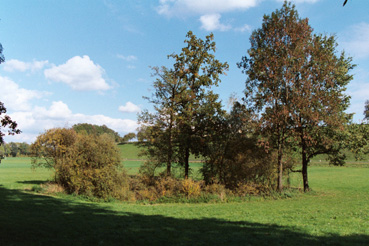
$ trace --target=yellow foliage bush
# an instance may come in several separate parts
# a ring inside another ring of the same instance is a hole
[[[182,193],[186,195],[186,197],[198,197],[201,193],[201,189],[200,182],[196,182],[189,178],[190,179],[186,179],[182,180],[181,185],[182,185],[181,189]]]

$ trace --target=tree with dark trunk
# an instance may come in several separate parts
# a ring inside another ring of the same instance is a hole
[[[183,48],[181,53],[167,56],[174,59],[174,64],[172,69],[162,68],[154,68],[159,79],[154,83],[155,92],[152,97],[147,99],[154,105],[155,113],[143,112],[140,117],[142,133],[140,136],[145,136],[146,140],[143,144],[147,144],[152,157],[159,166],[162,161],[167,162],[167,173],[169,176],[171,163],[176,159],[178,164],[184,167],[186,179],[189,175],[189,160],[190,154],[201,155],[206,149],[206,141],[212,133],[216,115],[224,113],[217,95],[211,89],[212,86],[217,86],[220,81],[219,76],[225,72],[228,68],[228,64],[219,62],[214,56],[215,48],[215,44],[212,33],[204,40],[197,38],[190,30],[187,34],[185,42],[187,46]]]
[[[300,19],[294,5],[285,1],[282,8],[264,17],[262,28],[255,30],[250,38],[251,47],[248,51],[249,57],[244,57],[239,66],[248,76],[245,93],[245,100],[259,115],[259,129],[270,143],[278,152],[277,164],[279,169],[278,182],[278,190],[282,190],[283,153],[287,145],[298,147],[301,153],[302,163],[302,173],[305,191],[309,190],[307,170],[310,159],[317,154],[330,153],[338,149],[334,149],[336,137],[351,117],[344,112],[349,104],[349,96],[344,94],[347,84],[354,78],[348,72],[354,67],[351,63],[352,59],[345,57],[344,52],[337,57],[336,52],[337,44],[333,36],[314,35],[307,19]]]

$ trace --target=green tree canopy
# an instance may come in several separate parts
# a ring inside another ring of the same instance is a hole
[[[156,157],[157,160],[163,160],[162,156],[166,156],[167,169],[167,173],[170,173],[170,163],[176,158],[179,164],[185,168],[185,177],[188,177],[189,169],[189,159],[190,153],[197,155],[203,153],[206,145],[206,137],[212,133],[213,118],[222,113],[221,104],[217,95],[211,89],[212,86],[217,86],[220,81],[220,75],[224,73],[228,68],[228,64],[219,62],[214,56],[215,48],[215,44],[213,34],[208,35],[205,40],[198,38],[190,31],[187,34],[185,42],[187,46],[183,48],[181,53],[167,56],[174,59],[174,64],[172,69],[164,68],[154,68],[155,74],[158,78],[154,84],[155,93],[148,100],[154,105],[155,113],[143,112],[140,119],[143,128],[148,134],[140,134],[140,136],[145,136],[153,145],[152,153],[162,154],[160,158]],[[154,151],[154,149],[159,150],[163,151]]]
[[[253,32],[250,39],[251,47],[247,54],[239,64],[248,77],[246,82],[245,101],[260,115],[259,126],[261,132],[268,136],[272,146],[278,150],[279,182],[279,190],[282,190],[283,151],[288,143],[298,148],[301,153],[302,163],[302,172],[305,190],[309,189],[307,174],[307,167],[310,160],[315,155],[334,151],[335,141],[335,135],[340,133],[350,117],[344,112],[349,104],[349,96],[344,94],[347,84],[354,78],[348,72],[354,67],[351,63],[352,58],[346,58],[344,53],[338,55],[336,50],[337,44],[334,36],[329,36],[314,34],[307,19],[300,19],[294,5],[285,1],[281,9],[264,16],[262,27]]]
[[[73,126],[72,128],[78,133],[83,133],[89,135],[94,135],[99,136],[105,134],[109,135],[116,142],[120,142],[121,140],[121,138],[118,133],[104,125],[101,126],[92,124],[85,123],[82,123],[74,125]]]

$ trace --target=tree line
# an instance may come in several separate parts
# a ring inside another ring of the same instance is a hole
[[[147,100],[154,105],[155,112],[143,111],[139,117],[140,127],[138,136],[142,141],[143,150],[150,160],[142,170],[153,176],[156,168],[165,165],[166,175],[170,176],[173,163],[184,168],[184,177],[188,178],[189,168],[188,159],[191,154],[204,158],[205,164],[201,170],[206,183],[219,182],[229,187],[245,182],[261,182],[268,184],[281,191],[283,187],[283,174],[288,171],[301,172],[305,191],[309,190],[308,175],[308,164],[315,155],[327,154],[333,163],[342,163],[345,135],[345,127],[350,123],[352,116],[344,111],[349,107],[350,97],[345,94],[347,85],[354,78],[350,71],[355,67],[351,57],[347,57],[344,52],[338,54],[335,36],[315,34],[307,19],[300,18],[294,5],[285,1],[282,8],[263,18],[262,28],[254,30],[250,38],[251,48],[237,65],[246,76],[244,96],[241,100],[234,102],[232,110],[228,112],[223,109],[218,95],[213,92],[212,88],[221,82],[220,78],[228,68],[228,64],[215,59],[215,44],[212,33],[203,40],[196,37],[191,31],[187,33],[186,45],[180,54],[169,55],[174,61],[173,67],[153,67],[154,74],[157,78],[153,85],[155,92]],[[301,170],[295,170],[293,166],[297,159],[301,162]]]

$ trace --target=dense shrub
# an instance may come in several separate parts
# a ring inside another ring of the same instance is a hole
[[[229,189],[237,189],[240,185],[252,183],[272,188],[275,183],[277,170],[275,163],[275,158],[274,153],[266,152],[264,148],[257,145],[257,140],[250,138],[229,139],[224,149],[217,146],[214,147],[215,149],[206,161],[202,169],[201,169],[206,183],[209,184],[216,182],[224,185]]]
[[[34,165],[43,165],[47,167],[53,167],[55,171],[55,182],[62,187],[69,193],[81,194],[105,199],[112,197],[122,199],[128,196],[128,189],[127,176],[121,166],[121,159],[119,150],[114,142],[109,137],[80,134],[76,134],[73,129],[52,129],[41,135],[38,138],[32,147],[35,154],[33,161]]]
[[[38,136],[35,142],[31,146],[32,165],[35,167],[42,166],[48,168],[55,168],[56,165],[58,165],[58,160],[62,159],[65,155],[67,151],[75,142],[77,137],[77,133],[73,129],[61,128],[54,128],[48,130],[44,133]]]

